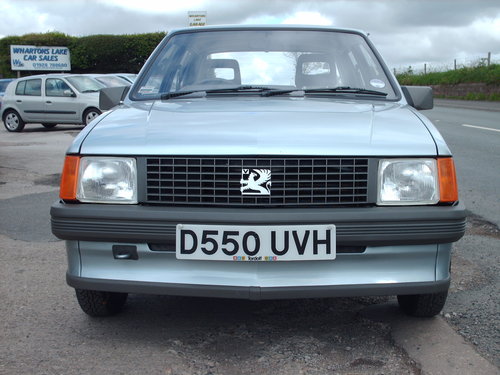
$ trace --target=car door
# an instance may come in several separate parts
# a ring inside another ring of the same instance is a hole
[[[42,78],[32,79],[22,80],[17,83],[16,90],[15,104],[19,111],[22,118],[25,122],[45,122],[45,104],[42,95]]]
[[[72,123],[81,121],[79,113],[80,110],[77,95],[64,80],[60,78],[47,78],[45,84],[45,103],[46,123]]]

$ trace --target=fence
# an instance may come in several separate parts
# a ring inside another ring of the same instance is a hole
[[[413,74],[426,74],[432,72],[442,72],[451,70],[455,70],[466,67],[488,66],[492,64],[500,64],[500,54],[493,54],[490,52],[482,55],[478,55],[460,58],[456,58],[448,63],[435,63],[423,62],[412,65],[396,67],[393,68],[394,75],[406,73]]]

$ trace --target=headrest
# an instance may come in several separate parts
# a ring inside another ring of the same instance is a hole
[[[323,54],[303,54],[298,57],[297,62],[295,81],[297,88],[330,87],[336,86],[336,78],[334,61],[331,55]]]
[[[207,61],[207,70],[211,76],[215,70],[220,68],[223,69],[233,69],[233,79],[225,79],[228,83],[237,85],[241,85],[241,77],[239,64],[237,60],[233,59],[211,59]]]

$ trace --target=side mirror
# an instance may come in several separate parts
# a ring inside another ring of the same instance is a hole
[[[120,86],[118,87],[113,87],[101,88],[99,96],[99,108],[105,111],[110,109],[120,104],[126,96],[131,86]]]
[[[427,110],[433,108],[433,92],[431,87],[423,86],[401,86],[404,95],[409,105],[419,110]]]
[[[67,89],[63,91],[63,95],[67,97],[76,97],[76,94],[71,90]]]

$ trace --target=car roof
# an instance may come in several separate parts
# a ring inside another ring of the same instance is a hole
[[[40,74],[27,76],[18,78],[20,80],[32,79],[37,78],[61,78],[79,76],[84,76],[87,74],[69,73],[51,73],[47,74]]]
[[[215,31],[219,31],[228,30],[235,31],[242,30],[240,31],[263,30],[298,30],[321,31],[343,32],[361,34],[366,36],[368,34],[360,29],[346,28],[342,28],[330,26],[312,25],[303,25],[275,24],[273,25],[216,25],[196,27],[188,27],[175,29],[170,32],[169,35],[173,33]]]

